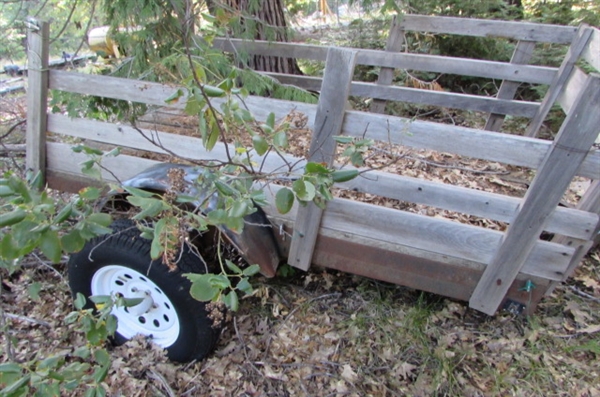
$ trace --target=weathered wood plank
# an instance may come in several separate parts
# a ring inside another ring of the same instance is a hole
[[[335,185],[343,188],[359,192],[368,193],[402,201],[426,205],[503,222],[509,222],[513,219],[522,200],[518,198],[451,185],[377,171],[372,171],[350,181]],[[595,228],[600,218],[598,215],[585,210],[580,210],[561,207],[557,207],[550,217],[545,230],[549,232],[562,234],[582,239],[589,239],[593,237]]]
[[[566,55],[547,92],[537,113],[530,123],[528,127],[525,135],[531,137],[537,136],[540,128],[548,113],[562,91],[577,62],[588,43],[593,30],[586,25],[583,25],[578,28],[577,33]]]
[[[98,75],[90,75],[81,73],[53,70],[50,73],[50,89],[104,97],[141,103],[158,106],[167,106],[165,99],[183,87]],[[252,111],[257,120],[266,120],[269,113],[274,112],[277,117],[283,117],[292,111],[296,111],[311,115],[316,111],[316,105],[260,97],[250,96],[243,101]],[[168,106],[179,109],[183,109],[185,105],[185,100],[182,96],[181,101]],[[224,98],[212,98],[213,105],[217,107],[224,102]]]
[[[357,64],[375,66],[379,66],[396,69],[404,69],[426,71],[449,74],[463,75],[540,84],[550,84],[556,73],[557,68],[528,65],[520,65],[501,62],[442,56],[422,54],[394,53],[377,50],[354,49],[358,51],[357,58]],[[271,56],[277,56],[292,57],[317,60],[324,60],[326,48],[312,45],[304,45],[293,43],[279,43],[255,41],[249,42],[238,39],[227,39],[231,51],[246,51],[250,53]]]
[[[385,50],[389,52],[398,52],[401,50],[404,43],[404,31],[402,25],[402,15],[398,15],[393,17]],[[376,85],[388,86],[392,83],[394,75],[394,68],[381,68]],[[384,113],[385,107],[387,101],[376,99],[374,99],[370,107],[370,112],[375,113]]]
[[[418,15],[406,15],[404,24],[406,30],[435,33],[485,37],[502,37],[516,40],[520,40],[566,44],[570,43],[576,32],[576,28],[572,27],[556,25],[523,22],[501,21],[454,17],[437,17]]]
[[[48,131],[55,133],[86,139],[126,148],[164,154],[170,154],[164,148],[168,149],[172,153],[183,159],[205,161],[227,161],[225,146],[221,142],[217,142],[211,151],[206,151],[198,137],[180,135],[157,131],[153,129],[142,129],[137,130],[131,126],[115,124],[93,120],[81,119],[72,119],[67,116],[58,114],[49,114],[48,119]],[[268,173],[295,171],[304,168],[305,160],[289,156],[281,156],[271,153],[264,156],[257,156],[253,157],[254,162],[261,165],[256,171]]]
[[[388,86],[382,86],[377,84],[360,82],[353,82],[351,86],[350,95],[355,96],[375,98],[385,101],[389,100],[459,109],[498,113],[532,118],[540,107],[540,103],[495,98],[475,95],[426,90],[408,87]],[[293,85],[310,90],[319,91],[321,86],[322,78],[306,76],[296,76],[274,73],[268,73],[281,83]]]
[[[71,145],[62,143],[49,142],[46,144],[47,152],[47,167],[48,171],[59,173],[72,176],[77,180],[81,180],[85,177],[81,171],[81,164],[90,159],[85,154],[72,152]],[[106,183],[118,182],[132,177],[153,165],[158,163],[158,161],[125,155],[121,155],[114,157],[104,158],[102,164],[106,169],[101,169],[102,179]],[[118,181],[114,176],[118,176]]]
[[[566,82],[563,91],[562,89],[557,98],[557,102],[561,107],[566,114],[569,114],[574,103],[579,93],[584,87],[585,82],[587,78],[586,74],[583,70],[576,66],[571,73]]]
[[[558,204],[577,170],[597,136],[600,123],[600,75],[589,75],[585,89],[581,93],[574,106],[572,113],[568,115],[559,133],[532,183],[516,216],[488,267],[487,267],[470,300],[471,307],[491,315],[495,313],[510,286],[537,242],[551,212]]]
[[[516,46],[511,59],[509,63],[520,64],[526,64],[531,60],[536,43],[531,41],[519,41]],[[496,96],[499,99],[512,99],[516,93],[520,83],[512,81],[504,80],[501,85]],[[488,117],[484,130],[499,131],[505,119],[505,115],[496,113],[491,113]]]
[[[353,111],[347,111],[344,123],[343,135],[369,138],[387,143],[397,144],[420,149],[428,149],[451,153],[485,160],[494,161],[537,169],[551,145],[549,141],[469,128],[422,121],[414,121],[404,118]],[[600,168],[600,150],[594,150],[588,154],[577,174],[592,179],[596,179]]]
[[[49,23],[41,20],[30,20],[31,25],[28,30],[28,71],[27,110],[26,149],[26,168],[34,173],[41,172],[42,182],[45,177],[46,150],[45,146],[46,140],[46,121],[48,90],[49,30]]]
[[[413,103],[417,103],[452,108],[506,114],[525,117],[533,117],[536,113],[540,106],[538,103],[505,99],[465,94],[460,94],[442,91],[425,90],[416,88],[389,86],[379,86],[372,83],[355,82],[352,84],[351,95],[352,95]]]
[[[353,75],[356,56],[356,52],[345,49],[330,48],[328,54],[323,82],[323,86],[315,118],[309,154],[309,161],[332,165],[335,159],[336,143],[333,137],[340,134],[342,128],[345,112],[345,108]],[[323,210],[311,201],[310,203],[298,210],[298,218],[294,228],[288,261],[292,265],[306,270],[310,267],[312,256],[317,238]]]
[[[528,65],[520,65],[501,62],[432,55],[428,55],[404,53],[388,53],[376,50],[360,50],[357,59],[358,64],[413,70],[480,77],[525,82],[536,84],[549,84],[556,73],[556,68]]]
[[[600,73],[600,29],[596,28],[592,28],[593,32],[589,42],[582,54],[582,57]]]
[[[315,265],[319,266],[401,285],[419,290],[426,291],[452,298],[467,301],[481,275],[482,270],[448,264],[446,261],[439,262],[417,256],[404,254],[373,246],[372,241],[348,241],[344,239],[322,235],[319,239],[315,250],[314,261]],[[536,304],[543,296],[543,290],[549,281],[527,275],[520,275],[510,288],[507,294],[507,299],[523,304],[526,308],[525,313],[530,315],[534,313]],[[533,281],[538,288],[534,289],[531,293],[525,292],[523,288],[527,281]]]

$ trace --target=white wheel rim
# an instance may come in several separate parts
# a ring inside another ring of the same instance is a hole
[[[130,308],[114,307],[112,313],[118,320],[117,332],[125,338],[130,339],[139,334],[152,338],[153,342],[164,348],[171,346],[178,338],[180,331],[180,323],[174,306],[170,300],[160,288],[146,276],[125,266],[115,265],[111,265],[100,268],[94,275],[91,282],[92,295],[114,295],[118,294],[126,298],[143,298],[143,302]]]

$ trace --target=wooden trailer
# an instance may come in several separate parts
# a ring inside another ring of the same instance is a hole
[[[600,76],[583,70],[600,70],[600,30],[586,26],[572,27],[513,22],[407,15],[392,25],[386,51],[219,39],[214,44],[225,51],[326,61],[323,79],[304,76],[272,75],[280,81],[321,92],[317,106],[250,96],[245,102],[257,119],[264,120],[271,111],[280,120],[293,111],[307,115],[313,130],[309,160],[332,164],[336,148],[335,135],[364,138],[416,149],[426,149],[531,169],[536,172],[524,197],[515,197],[374,170],[354,180],[338,185],[342,188],[510,224],[505,232],[337,197],[323,211],[316,206],[296,207],[286,215],[279,214],[273,205],[265,209],[276,229],[285,231],[279,241],[290,265],[305,270],[315,265],[385,281],[469,302],[470,307],[490,315],[506,305],[531,312],[542,297],[570,275],[597,238],[600,225],[600,151],[594,144],[600,130]],[[165,151],[142,139],[132,127],[46,112],[49,89],[163,106],[176,87],[147,82],[48,69],[48,23],[38,21],[38,27],[30,29],[27,152],[27,168],[43,171],[50,188],[75,191],[91,182],[78,170],[84,158],[72,152],[69,143],[46,142],[47,132],[161,154]],[[503,38],[515,43],[511,62],[503,62],[414,54],[403,51],[402,40],[406,31]],[[391,85],[395,68],[491,78],[503,82],[496,98]],[[484,130],[384,115],[385,101],[399,101],[489,113]],[[210,159],[225,155],[220,143],[208,154],[197,138],[157,131],[147,131],[172,151],[192,159]],[[571,45],[560,68],[529,64],[535,46],[549,43]],[[102,161],[120,179],[131,177],[156,162],[145,158],[123,155]],[[554,141],[535,137],[551,106],[558,103],[567,115]],[[548,93],[541,103],[513,100],[517,87],[523,83],[549,85]],[[574,177],[593,181],[574,208],[558,205]],[[531,118],[527,137],[498,132],[506,115]],[[377,84],[352,80],[356,64],[382,67]],[[348,95],[374,98],[370,113],[346,109]],[[270,155],[264,161],[265,171],[278,170],[284,160]],[[264,191],[272,201],[280,186],[270,183]],[[542,232],[553,237],[550,242],[540,239]],[[104,173],[105,181],[115,180],[111,173]]]

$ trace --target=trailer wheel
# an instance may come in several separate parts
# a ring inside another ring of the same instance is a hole
[[[220,334],[221,324],[215,324],[213,312],[210,319],[205,303],[193,299],[190,294],[190,281],[181,274],[190,272],[205,273],[206,269],[201,260],[187,248],[181,253],[177,270],[171,271],[159,260],[151,260],[150,253],[151,241],[140,237],[140,233],[132,220],[117,220],[111,227],[114,233],[93,239],[79,252],[71,256],[68,263],[69,283],[74,295],[79,292],[86,296],[120,294],[127,298],[144,298],[140,304],[129,308],[115,307],[112,312],[118,320],[117,330],[114,340],[115,344],[121,344],[139,334],[152,338],[155,343],[167,350],[168,357],[175,361],[184,362],[204,358],[214,347]],[[87,307],[94,308],[93,304],[88,298]]]

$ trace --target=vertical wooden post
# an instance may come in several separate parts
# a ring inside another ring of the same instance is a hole
[[[516,46],[513,54],[510,63],[515,64],[526,64],[531,60],[536,43],[533,41],[519,41]],[[520,84],[519,82],[504,80],[501,84],[497,96],[498,99],[513,99]],[[505,118],[505,114],[495,114],[493,113],[489,115],[484,129],[491,131],[499,131]]]
[[[598,134],[600,123],[600,74],[591,74],[588,78],[584,89],[579,95],[570,114],[566,118],[557,137],[551,146],[504,237],[492,260],[487,266],[470,299],[470,307],[491,315],[495,313],[528,257],[543,230],[549,216],[556,208],[576,172],[587,155]]]
[[[45,184],[46,139],[48,84],[49,40],[49,23],[29,17],[27,21],[28,25],[28,71],[26,149],[26,169],[34,173],[41,172],[42,180]]]
[[[577,61],[587,47],[589,41],[593,31],[588,25],[581,25],[578,30],[566,55],[549,88],[547,93],[543,100],[539,109],[527,128],[525,135],[529,137],[536,137],[543,122],[551,108],[554,104],[573,70]]]
[[[396,16],[393,18],[385,50],[389,52],[397,52],[401,50],[404,43],[404,29],[402,25],[402,16]],[[392,84],[394,75],[394,68],[382,67],[378,76],[377,85],[388,86]],[[375,113],[384,113],[387,100],[374,99],[370,107],[370,112]]]
[[[324,76],[313,129],[313,134],[308,161],[332,165],[335,157],[336,143],[332,137],[341,133],[345,112],[346,104],[351,85],[356,57],[356,51],[339,48],[330,48],[328,51]],[[288,260],[290,265],[307,271],[310,266],[320,226],[323,211],[312,202],[307,205],[299,208],[295,222]]]

